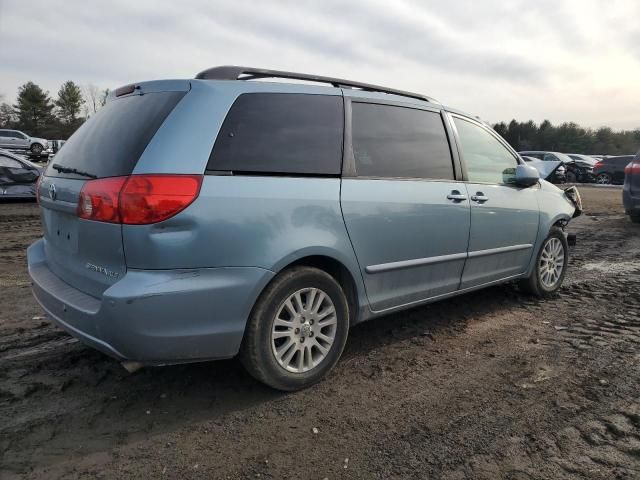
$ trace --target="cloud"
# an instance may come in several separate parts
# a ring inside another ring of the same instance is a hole
[[[454,2],[411,0],[390,2],[378,0],[303,2],[290,0],[254,2],[247,0],[192,0],[180,2],[104,0],[98,4],[74,0],[51,2],[43,0],[0,0],[0,63],[4,74],[0,78],[0,93],[12,101],[19,85],[31,79],[54,94],[66,79],[112,88],[134,81],[158,78],[188,78],[213,65],[239,64],[307,72],[346,78],[422,92],[493,121],[532,118],[537,121],[548,118],[555,122],[571,120],[590,126],[609,124],[619,128],[640,126],[637,110],[640,94],[633,79],[640,77],[640,37],[637,20],[640,16],[640,3],[634,0],[593,1],[565,0],[462,1]]]

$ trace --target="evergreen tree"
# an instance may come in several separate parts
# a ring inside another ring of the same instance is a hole
[[[77,121],[84,101],[81,89],[72,81],[66,81],[60,88],[58,92],[58,97],[55,103],[58,110],[58,116],[63,124],[68,125],[74,125]]]
[[[43,136],[49,129],[53,119],[52,112],[54,106],[47,92],[43,91],[39,86],[30,81],[19,87],[17,101],[14,107],[18,121],[18,128],[33,136]]]

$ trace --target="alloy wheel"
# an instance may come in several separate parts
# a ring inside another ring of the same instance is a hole
[[[337,317],[335,307],[330,297],[323,290],[316,288],[305,288],[295,292],[286,299],[279,308],[274,320],[271,333],[271,340],[272,352],[278,364],[287,371],[295,373],[304,373],[316,367],[327,357],[336,337],[337,329]]]
[[[564,268],[565,260],[565,254],[564,247],[560,239],[551,236],[547,241],[543,248],[539,263],[539,267],[540,281],[545,288],[549,289],[553,289],[560,279]]]

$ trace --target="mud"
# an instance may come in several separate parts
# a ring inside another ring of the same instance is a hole
[[[640,225],[633,225],[623,215],[620,189],[582,188],[586,214],[573,222],[570,229],[578,235],[578,245],[573,247],[565,286],[556,297],[542,302],[522,294],[515,285],[501,286],[372,321],[353,328],[342,362],[328,379],[309,390],[292,394],[277,393],[253,381],[235,360],[203,364],[147,369],[129,375],[117,362],[82,345],[50,323],[32,299],[25,264],[25,247],[41,234],[35,204],[0,204],[0,478],[153,478],[450,479],[640,479]]]

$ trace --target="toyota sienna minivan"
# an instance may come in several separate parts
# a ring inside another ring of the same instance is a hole
[[[574,188],[564,192],[539,177],[498,134],[477,119],[423,95],[334,78],[242,67],[217,67],[199,73],[195,79],[142,82],[122,87],[111,94],[106,105],[73,135],[43,173],[38,190],[44,237],[28,247],[28,264],[35,297],[52,320],[78,339],[130,366],[160,365],[239,357],[252,376],[277,389],[294,390],[313,384],[332,370],[341,355],[351,326],[378,316],[516,279],[526,290],[543,297],[559,290],[567,269],[568,249],[564,227],[581,210],[579,194]],[[296,79],[292,85],[263,78]]]

